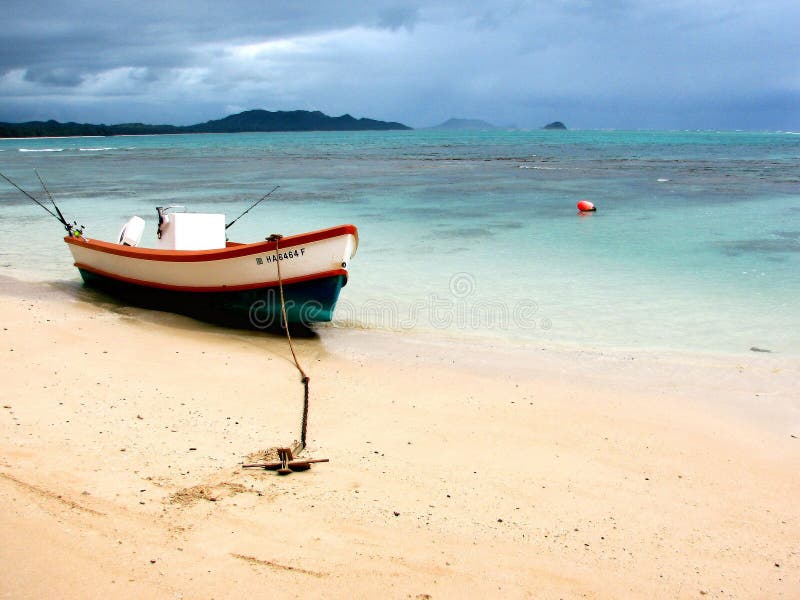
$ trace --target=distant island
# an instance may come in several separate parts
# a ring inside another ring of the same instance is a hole
[[[518,128],[514,125],[504,126],[497,126],[485,121],[478,119],[452,118],[436,126],[425,128],[429,130],[470,130],[475,131],[479,130],[483,131],[490,130],[514,130]],[[553,130],[566,130],[567,128],[561,121],[555,121],[544,126],[542,129]]]
[[[482,120],[476,119],[452,118],[438,125],[426,129],[435,130],[491,130],[500,129],[500,128],[492,124]]]
[[[19,123],[10,123],[0,122],[0,138],[19,137],[51,137],[141,135],[195,133],[281,132],[300,131],[353,131],[376,130],[410,130],[411,128],[401,123],[380,121],[366,118],[357,119],[348,114],[337,117],[331,117],[319,111],[282,111],[251,110],[190,126],[153,125],[134,123],[111,125],[82,124],[73,122],[61,123],[54,120]]]

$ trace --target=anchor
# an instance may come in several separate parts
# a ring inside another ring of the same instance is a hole
[[[262,468],[266,470],[274,470],[280,475],[287,475],[293,472],[309,470],[312,463],[318,463],[329,462],[328,458],[316,459],[307,459],[295,458],[291,448],[278,448],[277,450],[279,461],[275,462],[253,463],[243,464],[241,468]]]

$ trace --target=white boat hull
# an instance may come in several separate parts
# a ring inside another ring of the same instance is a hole
[[[278,264],[285,293],[291,301],[289,320],[330,321],[339,290],[347,281],[347,267],[357,248],[358,236],[356,228],[350,224],[329,229],[282,238],[277,243],[268,241],[251,244],[230,243],[223,249],[193,251],[167,250],[133,247],[81,238],[65,237],[78,269],[86,284],[103,289],[132,302],[190,314],[202,308],[207,317],[226,317],[225,313],[247,314],[251,322],[254,304],[259,304],[264,316],[268,315],[274,320],[277,305]]]

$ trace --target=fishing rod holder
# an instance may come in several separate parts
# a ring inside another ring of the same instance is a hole
[[[162,236],[163,229],[170,220],[168,215],[168,211],[175,209],[183,209],[184,213],[186,209],[184,205],[172,205],[164,207],[155,207],[158,215],[158,223],[157,236],[160,240]]]

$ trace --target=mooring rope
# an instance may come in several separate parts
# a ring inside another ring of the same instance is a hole
[[[307,427],[309,403],[309,383],[310,379],[301,366],[297,357],[289,329],[289,324],[287,316],[280,265],[279,246],[279,241],[283,236],[280,234],[271,234],[266,241],[273,241],[275,245],[276,264],[277,270],[281,308],[282,319],[283,319],[282,325],[285,330],[294,363],[301,376],[301,380],[304,386],[304,391],[303,412],[301,426],[300,450],[304,449],[306,445]]]

